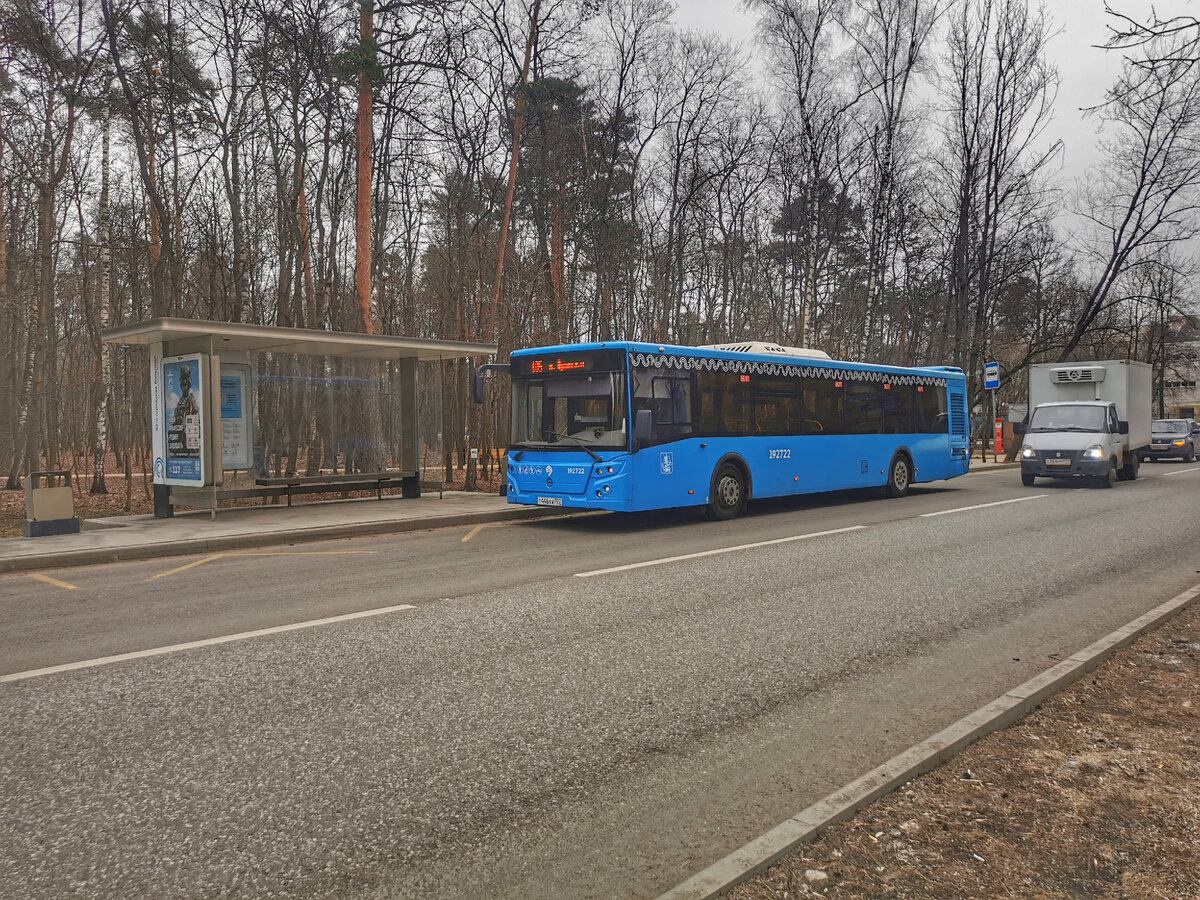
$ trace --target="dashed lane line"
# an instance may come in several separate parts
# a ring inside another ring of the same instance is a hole
[[[680,555],[585,572],[575,573],[575,577],[585,578],[699,558],[792,542],[864,529],[864,524],[849,527],[756,542]]]
[[[164,655],[326,625],[384,615],[396,612],[414,609],[412,605],[403,604],[369,610],[210,638],[53,666],[4,675],[0,675],[0,683],[18,682],[48,675],[94,668],[112,664]]]
[[[864,524],[844,528],[805,534],[697,552],[579,573],[575,573],[575,577],[586,578],[704,557],[786,543],[818,537],[844,533],[867,528]],[[1042,498],[1049,495],[1041,494],[923,514],[920,517],[932,517],[953,513],[992,507]]]
[[[1040,494],[987,503],[922,514],[919,517],[934,517],[954,513],[998,506],[1042,498],[1049,495]]]

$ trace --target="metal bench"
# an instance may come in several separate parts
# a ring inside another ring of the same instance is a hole
[[[266,488],[277,488],[287,495],[288,506],[292,506],[293,494],[341,492],[360,490],[375,490],[378,499],[382,499],[384,488],[412,486],[417,476],[415,472],[396,470],[386,470],[372,473],[349,473],[308,476],[302,475],[255,478],[255,485]]]

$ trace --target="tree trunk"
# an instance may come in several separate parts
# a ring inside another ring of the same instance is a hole
[[[356,245],[355,284],[361,330],[368,334],[373,333],[371,310],[372,299],[371,286],[372,253],[371,238],[373,108],[371,73],[365,61],[359,67],[356,130],[357,158],[356,181]],[[360,53],[374,62],[373,14],[374,0],[360,0]]]
[[[105,476],[106,457],[109,441],[109,385],[111,378],[111,347],[102,337],[103,331],[108,328],[111,320],[110,287],[110,250],[109,215],[111,110],[106,104],[102,118],[102,141],[101,184],[98,217],[99,260],[100,264],[98,305],[99,371],[96,441],[93,453],[93,476],[90,490],[92,494],[108,494]]]

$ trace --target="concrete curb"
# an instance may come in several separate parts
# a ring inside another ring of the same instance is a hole
[[[1059,690],[1088,673],[1143,634],[1164,623],[1200,597],[1200,584],[1182,593],[996,699],[845,786],[658,897],[661,900],[700,900],[717,897],[773,864],[797,846],[813,840],[822,829],[849,818],[880,797],[946,761],[979,738],[1012,724]]]
[[[78,566],[185,555],[336,539],[357,536],[391,534],[506,521],[569,515],[560,511],[531,507],[516,507],[509,509],[413,519],[391,520],[323,526],[282,531],[250,533],[147,543],[117,547],[88,548],[0,558],[0,573],[25,572],[43,569]]]

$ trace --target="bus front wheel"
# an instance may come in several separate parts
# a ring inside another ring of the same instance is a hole
[[[902,453],[897,453],[893,459],[889,468],[888,479],[885,490],[886,496],[890,498],[897,498],[907,495],[911,482],[911,467],[908,457]]]
[[[734,518],[742,512],[745,504],[745,488],[742,473],[735,465],[728,463],[720,467],[714,478],[711,499],[706,509],[707,517],[718,520],[725,520]]]

